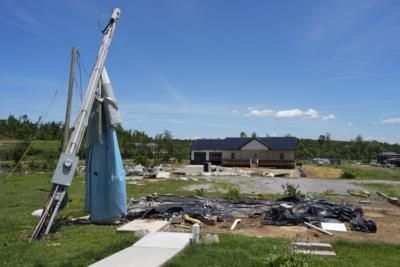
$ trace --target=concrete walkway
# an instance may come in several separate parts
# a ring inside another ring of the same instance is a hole
[[[185,248],[190,242],[191,234],[184,233],[162,232],[155,232],[147,235],[135,243],[134,245],[116,253],[90,266],[95,267],[110,267],[131,266],[150,267],[161,266]]]

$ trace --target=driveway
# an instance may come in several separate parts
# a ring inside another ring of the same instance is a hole
[[[334,179],[301,178],[256,177],[224,176],[223,177],[217,176],[210,176],[211,180],[228,182],[239,186],[240,192],[257,194],[260,193],[282,193],[282,185],[288,184],[298,185],[301,192],[309,194],[312,193],[322,193],[331,190],[339,194],[346,194],[349,189],[358,191],[367,189],[362,187],[361,183],[395,184],[400,186],[400,181],[376,180]]]

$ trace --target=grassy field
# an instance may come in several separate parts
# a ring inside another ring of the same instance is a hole
[[[116,233],[115,226],[83,225],[67,225],[60,223],[56,224],[57,231],[48,238],[30,243],[27,242],[38,219],[29,215],[33,210],[42,207],[50,188],[50,175],[25,175],[23,176],[14,176],[6,181],[4,176],[0,176],[0,266],[86,266],[120,250],[134,243],[135,239],[131,233]],[[225,234],[220,236],[222,243],[209,246],[201,246],[187,249],[180,255],[171,261],[168,266],[279,266],[285,262],[295,262],[291,266],[394,266],[393,262],[399,262],[399,246],[358,243],[337,242],[333,244],[340,258],[332,261],[324,261],[311,257],[295,257],[287,252],[287,241],[280,239],[264,239]],[[154,192],[193,195],[193,192],[184,191],[185,186],[193,184],[204,184],[204,181],[165,181],[161,182],[145,182],[140,185],[127,185],[128,197],[138,198]],[[84,191],[84,178],[76,177],[69,191],[69,203],[65,210],[59,215],[63,218],[85,215],[82,210]],[[221,194],[204,192],[206,195]]]
[[[400,180],[400,168],[391,169],[385,168],[374,167],[364,166],[347,166],[340,168],[344,171],[349,171],[356,175],[357,179],[370,179],[389,180]]]
[[[338,168],[332,167],[321,166],[313,165],[304,165],[304,169],[307,175],[307,177],[312,178],[338,178],[342,174],[342,170]]]
[[[332,244],[337,255],[337,259],[322,259],[311,256],[300,256],[291,254],[288,250],[288,241],[281,239],[245,237],[245,236],[229,234],[220,234],[220,244],[202,245],[188,248],[168,263],[167,267],[202,266],[339,266],[397,266],[400,261],[399,246],[380,244],[360,243],[337,241]]]
[[[36,140],[32,141],[32,149],[43,150],[54,151],[59,152],[59,150],[61,146],[61,142],[57,140]]]
[[[400,199],[400,185],[383,184],[373,183],[361,183],[362,186],[367,188],[371,190],[382,192],[391,197],[396,197]]]
[[[345,165],[336,167],[326,166],[308,165],[304,165],[304,168],[307,174],[307,177],[314,178],[340,178],[341,174],[345,171],[353,173],[356,177],[356,179],[366,179],[389,180],[400,180],[400,168],[396,168],[392,169],[376,167],[366,166],[355,166]]]
[[[29,265],[63,266],[67,265],[80,266],[85,266],[132,244],[135,240],[132,234],[126,233],[116,233],[115,226],[83,225],[58,225],[57,232],[48,239],[31,243],[28,243],[29,238],[38,219],[30,215],[32,211],[42,207],[50,188],[50,175],[29,175],[25,176],[14,176],[5,181],[5,176],[0,176],[0,238],[1,242],[0,257],[0,266],[24,266]],[[169,182],[153,183],[149,182],[144,185],[127,185],[128,197],[142,197],[153,192],[166,193],[193,194],[194,193],[181,190],[183,186],[198,183],[194,182],[168,181]],[[82,177],[76,177],[69,191],[69,204],[60,215],[64,218],[81,216],[86,214],[82,210],[84,198],[84,182]]]

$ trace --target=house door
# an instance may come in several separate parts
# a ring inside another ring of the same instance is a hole
[[[211,164],[216,164],[218,165],[222,163],[222,153],[220,152],[210,152],[209,157],[209,161],[213,163]]]
[[[194,155],[193,164],[203,164],[206,160],[206,152],[194,152]]]
[[[251,159],[251,165],[256,165],[257,167],[259,162],[258,155],[257,153],[254,153],[252,158]]]

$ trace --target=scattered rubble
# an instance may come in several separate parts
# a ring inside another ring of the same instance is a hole
[[[362,209],[360,206],[356,206],[344,203],[342,204],[337,204],[321,199],[296,199],[286,198],[278,201],[283,201],[293,207],[291,208],[286,208],[279,205],[274,206],[266,212],[262,222],[263,224],[278,225],[298,225],[303,223],[309,226],[309,222],[333,222],[337,221],[350,223],[351,229],[357,231],[368,232],[373,233],[377,231],[376,225],[373,221],[364,219]]]
[[[207,234],[202,242],[202,244],[208,245],[216,243],[219,243],[219,236],[216,234]]]
[[[144,166],[139,164],[135,166],[125,166],[125,171],[127,176],[142,176],[147,179],[156,178],[162,178],[166,179],[171,178],[187,177],[212,176],[238,176],[247,177],[254,176],[277,177],[287,177],[298,176],[297,173],[294,176],[294,170],[270,169],[262,168],[252,169],[248,168],[230,167],[224,167],[212,165],[209,169],[211,170],[206,172],[205,173],[203,165],[187,165],[181,168],[175,169],[169,168],[169,171],[166,171],[163,165],[161,165],[154,167],[150,167]]]
[[[351,230],[374,233],[377,229],[376,224],[372,221],[363,218],[363,211],[361,207],[344,203],[338,204],[321,199],[306,199],[286,198],[268,201],[264,200],[249,199],[232,201],[221,199],[211,199],[200,197],[177,196],[171,195],[158,195],[154,194],[138,200],[133,199],[129,202],[129,206],[127,218],[131,220],[148,218],[153,219],[160,219],[173,221],[178,224],[183,220],[192,224],[202,224],[215,225],[219,222],[225,220],[232,220],[243,218],[259,218],[261,224],[283,226],[300,225],[308,223],[312,223],[314,227],[320,228],[314,224],[320,225],[321,222],[344,222],[349,224]],[[235,229],[237,223],[231,226]]]
[[[156,178],[159,179],[166,179],[170,178],[170,173],[165,171],[160,171],[156,174]]]

